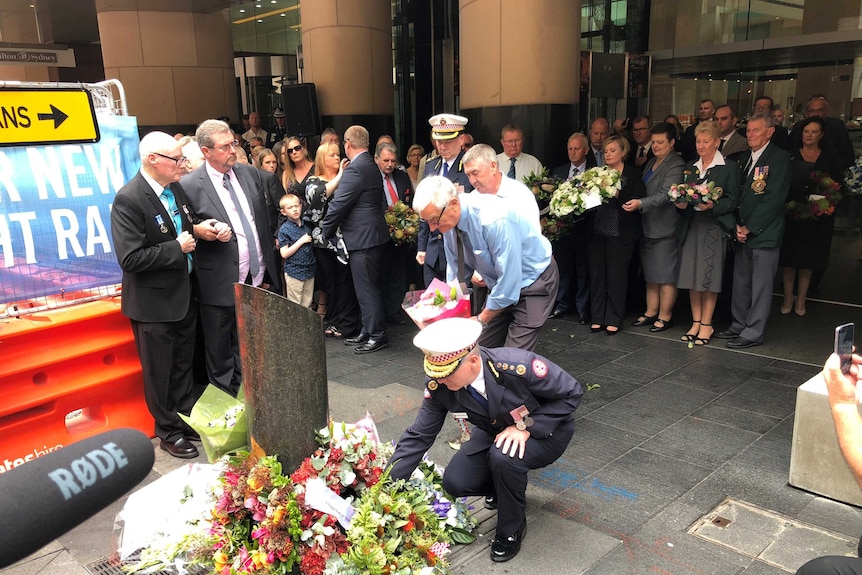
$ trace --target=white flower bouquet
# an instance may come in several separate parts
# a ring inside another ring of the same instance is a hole
[[[622,186],[620,174],[617,170],[604,166],[589,169],[560,184],[554,192],[550,200],[549,213],[554,216],[560,217],[581,215],[587,210],[597,207],[609,199],[617,196]]]

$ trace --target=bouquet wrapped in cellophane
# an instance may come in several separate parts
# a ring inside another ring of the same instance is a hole
[[[420,329],[435,321],[452,317],[470,317],[471,313],[469,294],[465,294],[459,283],[448,284],[435,278],[426,290],[418,290],[407,293],[402,304],[403,309]]]

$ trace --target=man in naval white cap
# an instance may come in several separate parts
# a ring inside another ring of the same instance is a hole
[[[464,318],[450,318],[433,323],[416,335],[412,343],[425,353],[424,370],[427,376],[423,401],[416,419],[401,437],[391,459],[390,476],[394,478],[408,478],[425,453],[433,444],[445,421],[447,412],[466,412],[469,420],[475,427],[470,438],[453,457],[444,473],[443,488],[455,497],[475,495],[485,496],[485,508],[498,510],[497,527],[490,554],[493,562],[508,561],[519,552],[526,530],[526,490],[529,470],[549,466],[564,453],[574,432],[574,413],[582,398],[582,388],[576,379],[545,358],[525,350],[510,348],[487,349],[477,344],[482,328],[478,322]]]
[[[465,173],[462,160],[464,153],[462,149],[464,130],[468,121],[467,117],[451,114],[437,114],[429,119],[431,134],[439,155],[426,163],[422,177],[441,176],[453,182],[458,192],[469,192],[474,189]],[[431,232],[426,222],[421,222],[417,242],[417,261],[423,268],[423,277],[426,287],[436,278],[445,281],[446,271],[446,261],[441,232]]]

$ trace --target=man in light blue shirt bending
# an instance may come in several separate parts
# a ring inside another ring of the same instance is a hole
[[[422,180],[416,190],[413,207],[433,231],[438,230],[444,234],[444,245],[447,258],[447,281],[458,278],[459,259],[475,271],[472,280],[473,285],[486,286],[490,292],[483,308],[474,318],[484,326],[479,344],[488,347],[511,347],[533,351],[538,341],[539,330],[553,310],[559,282],[558,268],[552,257],[550,243],[540,232],[525,209],[513,199],[486,194],[458,194],[452,182],[443,177],[429,177]]]

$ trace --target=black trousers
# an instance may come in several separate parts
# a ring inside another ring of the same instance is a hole
[[[314,251],[318,265],[318,278],[322,278],[322,282],[315,286],[327,294],[326,315],[326,321],[337,328],[344,334],[348,336],[355,334],[360,330],[361,324],[360,313],[352,278],[350,267],[339,262],[334,251],[329,249],[315,247]]]
[[[496,495],[498,501],[497,538],[504,538],[513,534],[525,523],[526,493],[529,470],[545,467],[558,459],[565,451],[574,432],[575,422],[571,420],[556,428],[551,435],[542,439],[531,438],[527,440],[523,459],[505,454],[494,445],[495,437],[479,427],[474,427],[470,439],[452,458],[444,473],[443,486],[446,491],[456,497],[475,495]]]
[[[188,427],[178,416],[177,412],[189,413],[198,397],[194,385],[192,368],[194,355],[197,313],[196,303],[192,298],[186,316],[178,322],[142,322],[131,320],[132,329],[142,368],[145,400],[149,410],[155,421],[155,433],[161,439],[172,442],[180,438]]]
[[[235,306],[226,307],[200,304],[201,325],[204,333],[204,344],[209,382],[236,396],[242,382],[242,377]]]
[[[619,237],[603,236],[594,233],[589,243],[590,292],[591,304],[591,316],[593,324],[620,327],[625,316],[629,263],[637,242],[627,244],[622,242]]]
[[[590,291],[588,253],[588,244],[592,234],[586,220],[574,224],[571,232],[566,236],[552,243],[554,257],[558,263],[560,276],[560,284],[557,297],[556,307],[564,311],[569,311],[574,307],[581,317],[590,317]]]
[[[386,338],[386,328],[382,294],[380,288],[380,280],[387,248],[387,244],[350,252],[350,265],[353,283],[362,318],[362,332],[368,334],[371,339],[377,340]]]

